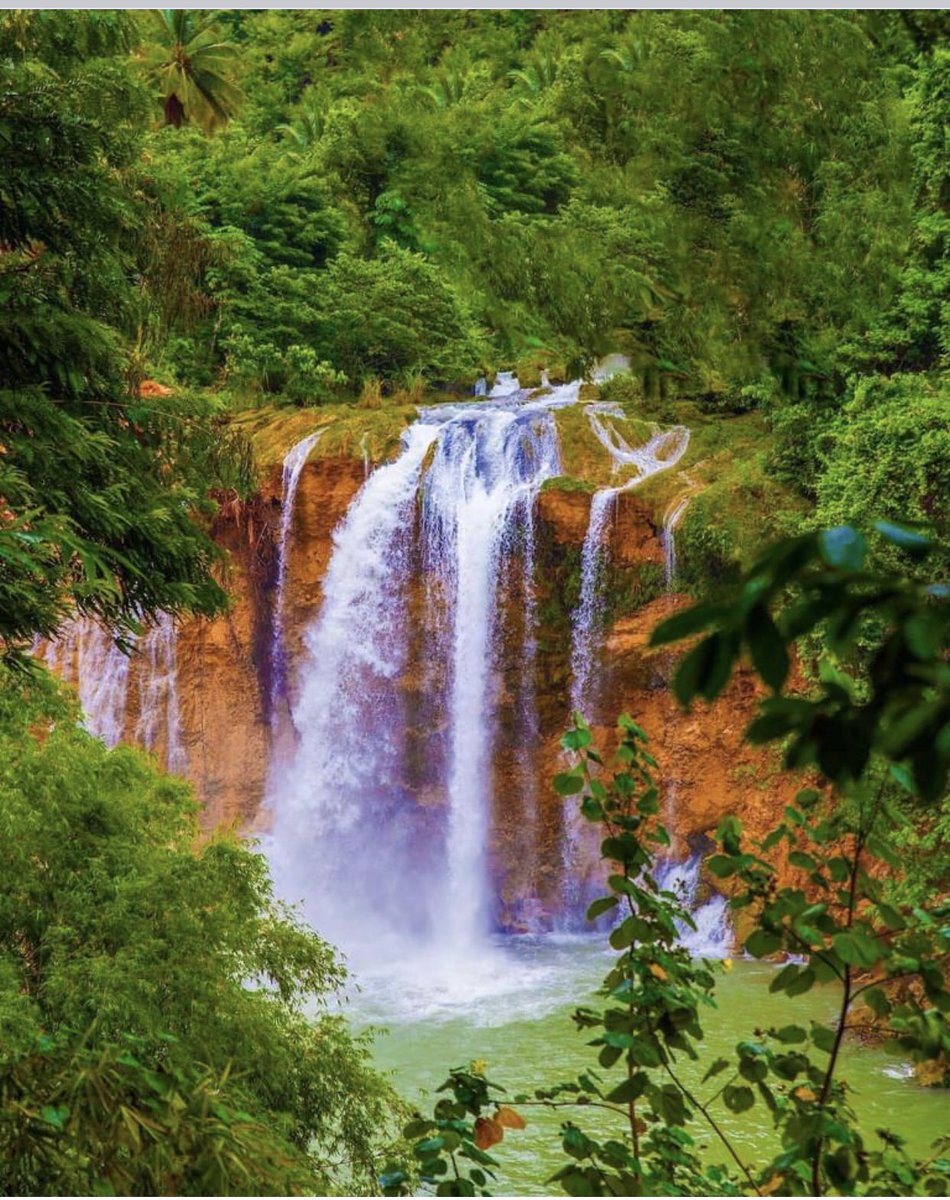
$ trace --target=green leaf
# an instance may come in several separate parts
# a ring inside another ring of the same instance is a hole
[[[755,1096],[753,1091],[750,1087],[743,1085],[728,1085],[723,1091],[723,1100],[727,1108],[734,1113],[741,1113],[753,1107],[755,1102]]]
[[[886,994],[881,988],[875,987],[867,989],[862,995],[863,1000],[875,1015],[881,1017],[889,1016],[891,1011],[891,1004]]]
[[[708,628],[727,615],[727,611],[720,605],[698,604],[679,612],[663,621],[654,629],[650,639],[650,646],[661,646],[683,639]]]
[[[554,778],[553,783],[555,791],[560,795],[564,796],[573,795],[581,792],[584,787],[583,774],[573,768],[571,771],[557,774]]]
[[[65,1128],[65,1122],[69,1115],[69,1108],[66,1106],[55,1106],[47,1105],[42,1108],[41,1112],[41,1116],[44,1121],[61,1131]]]
[[[736,873],[738,868],[736,859],[731,856],[720,854],[714,854],[706,862],[706,867],[711,873],[719,878],[726,878]]]
[[[640,1073],[636,1073],[624,1080],[606,1095],[605,1099],[613,1103],[624,1104],[634,1101],[643,1094],[647,1081],[645,1076]]]
[[[745,941],[745,950],[754,957],[761,958],[780,949],[782,945],[782,938],[778,935],[763,929],[755,929]]]
[[[436,1153],[444,1147],[444,1139],[440,1136],[425,1139],[417,1143],[414,1147],[414,1153],[419,1157],[424,1157]]]
[[[801,971],[782,988],[788,996],[793,997],[807,993],[814,985],[816,981],[815,971],[809,967]]]
[[[435,1127],[435,1121],[426,1119],[416,1119],[406,1124],[403,1130],[403,1134],[407,1139],[420,1138]]]
[[[876,520],[873,527],[889,541],[916,557],[924,557],[932,547],[932,541],[930,537],[920,531],[886,520]]]
[[[866,552],[866,541],[863,534],[848,525],[843,525],[822,531],[819,535],[819,547],[822,558],[831,567],[848,571],[859,571],[864,564]]]
[[[751,610],[745,620],[744,633],[755,666],[765,683],[776,692],[781,689],[787,677],[789,669],[789,659],[784,641],[769,612],[764,604],[756,604]]]
[[[856,967],[869,968],[875,966],[884,956],[884,951],[876,939],[857,930],[851,930],[836,935],[832,941],[834,949],[843,962]]]
[[[619,901],[619,897],[615,896],[606,896],[593,901],[588,908],[586,915],[587,921],[593,921],[616,906]]]
[[[674,692],[683,705],[687,705],[698,694],[711,701],[722,691],[728,681],[735,654],[735,641],[721,633],[715,633],[701,641],[683,658],[674,677]]]
[[[703,1077],[703,1083],[719,1074],[731,1065],[728,1059],[721,1057],[716,1059],[708,1069]]]

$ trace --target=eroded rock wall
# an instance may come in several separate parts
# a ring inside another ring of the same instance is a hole
[[[253,503],[221,513],[215,535],[228,554],[231,610],[216,619],[191,619],[180,626],[177,646],[182,735],[190,776],[204,805],[206,826],[233,825],[252,830],[267,827],[264,803],[269,772],[278,772],[293,752],[294,735],[289,713],[306,650],[305,633],[320,610],[321,582],[333,549],[333,534],[366,476],[360,458],[315,456],[302,470],[293,517],[283,609],[289,695],[274,696],[273,628],[281,490],[280,470],[274,471]],[[741,738],[760,694],[750,673],[740,670],[719,702],[683,714],[669,690],[674,654],[648,648],[649,631],[684,598],[664,594],[662,546],[654,512],[633,492],[619,494],[609,529],[609,567],[605,584],[608,621],[600,672],[587,711],[599,743],[612,749],[617,714],[627,712],[649,731],[679,846],[696,848],[726,813],[739,812],[753,834],[762,835],[796,790],[797,781],[779,773],[775,753],[748,746]],[[525,594],[516,581],[499,597],[499,656],[494,683],[497,705],[493,767],[494,800],[489,862],[500,898],[498,921],[511,929],[538,922],[558,908],[565,803],[552,792],[549,779],[566,763],[558,741],[570,720],[571,616],[579,595],[581,550],[589,519],[591,493],[554,488],[540,493],[536,523],[536,629],[533,649],[528,647]],[[445,718],[429,692],[434,664],[422,616],[425,588],[421,573],[409,599],[420,642],[409,657],[417,664],[402,681],[406,725],[405,786],[439,822]],[[137,720],[134,663],[127,726],[133,737]],[[521,573],[515,563],[508,579],[518,581]]]

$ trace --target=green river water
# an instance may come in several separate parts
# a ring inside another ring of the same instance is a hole
[[[592,1035],[577,1031],[569,1016],[577,1005],[590,1001],[611,960],[601,941],[548,937],[500,940],[480,957],[456,961],[407,959],[400,965],[363,978],[362,990],[352,1001],[351,1013],[359,1023],[387,1027],[377,1038],[375,1054],[379,1067],[391,1071],[401,1093],[425,1112],[431,1111],[434,1090],[446,1077],[448,1068],[482,1058],[489,1078],[513,1094],[572,1077],[581,1067],[596,1066],[594,1053],[584,1042]],[[853,1045],[844,1054],[841,1073],[853,1090],[853,1101],[870,1142],[875,1128],[885,1125],[908,1138],[910,1151],[923,1154],[938,1135],[950,1132],[950,1092],[919,1087],[909,1076],[909,1064],[882,1050]],[[736,961],[733,970],[720,977],[717,1008],[704,1015],[705,1063],[683,1069],[695,1086],[715,1056],[727,1055],[758,1026],[808,1023],[809,1019],[830,1021],[837,1005],[835,989],[818,989],[795,1001],[768,993],[768,981],[777,968],[752,961]],[[565,1161],[556,1132],[565,1116],[527,1107],[528,1129],[510,1133],[494,1151],[502,1165],[493,1189],[495,1194],[542,1195],[549,1191],[543,1182]],[[717,1105],[717,1116],[742,1153],[754,1162],[764,1162],[778,1146],[762,1104],[738,1117]],[[576,1123],[589,1128],[596,1117],[590,1110],[574,1109]],[[723,1158],[717,1144],[709,1141],[709,1155]],[[710,1095],[715,1083],[700,1088],[699,1095]]]

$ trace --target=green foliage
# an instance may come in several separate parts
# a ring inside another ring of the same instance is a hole
[[[145,45],[138,55],[144,73],[157,90],[166,123],[177,128],[186,122],[196,124],[208,134],[227,123],[239,106],[243,96],[234,82],[236,46],[218,39],[215,14],[201,16],[196,12],[179,9],[151,11],[151,34],[156,40]]]
[[[144,97],[119,63],[92,55],[115,52],[130,35],[128,21],[103,14],[19,13],[0,19],[3,86],[0,102],[0,140],[4,147],[3,203],[0,207],[0,372],[0,496],[0,636],[6,653],[34,633],[50,634],[71,605],[101,617],[122,632],[157,610],[215,612],[226,598],[211,573],[219,553],[194,516],[210,512],[206,489],[217,484],[217,465],[233,480],[227,445],[244,454],[238,442],[217,436],[213,454],[207,454],[214,410],[187,399],[138,398],[134,391],[141,374],[129,350],[142,299],[149,296],[156,260],[136,226],[149,223],[155,213],[137,189],[137,158]]]
[[[297,232],[310,216],[335,223],[337,243],[374,261],[394,245],[421,255],[462,293],[495,358],[516,360],[529,345],[547,344],[566,362],[581,366],[606,349],[625,350],[649,394],[674,390],[708,398],[711,408],[745,410],[773,394],[808,403],[832,382],[841,362],[854,364],[865,341],[880,361],[875,329],[890,310],[913,311],[912,339],[933,338],[939,315],[939,285],[912,282],[940,253],[939,210],[944,59],[931,43],[926,61],[915,61],[908,29],[848,13],[541,13],[527,17],[463,11],[447,13],[234,12],[222,16],[213,54],[240,49],[245,106],[203,161],[192,153],[191,179],[204,178],[200,206],[214,229],[242,228],[269,260],[285,241],[288,266],[322,274],[336,253],[332,239],[317,237],[314,262]],[[272,337],[268,299],[281,306],[285,280],[256,278],[256,329],[261,346],[307,345],[358,388],[361,381],[303,307],[297,328]],[[161,42],[212,52],[194,14],[183,13]],[[232,361],[222,339],[200,334],[202,371],[220,374]],[[343,352],[360,361],[383,357],[371,328],[361,328]],[[246,288],[239,279],[218,282],[218,316],[245,302]],[[157,174],[172,166],[185,139],[161,136],[152,149]],[[463,337],[452,366],[467,379],[481,357]],[[438,319],[412,298],[414,320]],[[371,370],[390,380],[401,368],[387,363]],[[934,364],[930,349],[905,364]],[[671,102],[668,79],[680,80],[682,92]],[[307,278],[310,295],[320,294],[324,280]],[[227,74],[225,59],[212,62],[212,75]],[[177,96],[170,73],[163,94]]]
[[[352,1038],[343,1019],[325,1007],[344,977],[333,951],[273,897],[264,859],[234,836],[200,837],[195,804],[184,782],[160,775],[147,757],[126,747],[111,751],[76,727],[76,712],[42,671],[31,678],[3,676],[0,698],[0,833],[6,849],[3,899],[0,905],[0,1136],[3,1189],[9,1192],[241,1194],[365,1190],[374,1176],[394,1102],[387,1085],[370,1069],[366,1042]]]
[[[711,701],[722,691],[743,648],[773,692],[747,734],[754,743],[789,737],[784,761],[790,769],[815,765],[837,786],[845,788],[863,779],[870,765],[882,757],[907,773],[914,791],[933,801],[945,792],[950,754],[950,673],[939,655],[947,642],[950,619],[946,584],[918,582],[866,569],[867,542],[862,532],[845,525],[777,543],[744,576],[738,602],[730,605],[702,604],[676,614],[653,631],[652,644],[663,645],[710,629],[679,662],[673,687],[683,704],[700,695]],[[788,644],[820,628],[829,657],[821,669],[817,699],[809,700],[781,695],[789,670]],[[929,536],[920,531],[880,520],[877,535],[912,559],[926,559],[933,548]],[[884,627],[863,664],[863,687],[858,687],[837,665],[851,657],[862,633],[872,638]],[[788,599],[775,618],[771,606]]]
[[[439,270],[420,256],[391,244],[373,261],[341,254],[329,267],[322,282],[318,322],[320,343],[326,346],[331,360],[351,378],[358,379],[370,374],[410,378],[416,374],[449,379],[466,371],[477,356],[474,330],[460,297]]]
[[[579,799],[582,816],[602,827],[608,891],[588,908],[591,922],[611,914],[610,945],[618,954],[601,988],[602,1005],[578,1007],[573,1021],[588,1034],[598,1064],[572,1080],[514,1098],[517,1105],[576,1111],[560,1130],[565,1163],[546,1183],[572,1195],[819,1195],[942,1194],[950,1177],[947,1138],[937,1141],[931,1158],[914,1160],[899,1136],[880,1128],[872,1142],[860,1128],[839,1063],[847,1031],[868,1030],[917,1062],[943,1071],[950,1056],[950,929],[946,899],[894,900],[902,866],[890,833],[908,820],[893,787],[932,801],[944,791],[949,759],[946,589],[865,570],[866,538],[846,525],[772,546],[749,572],[728,604],[700,604],[675,614],[655,630],[653,643],[663,645],[704,633],[680,664],[675,686],[683,703],[724,689],[742,645],[773,693],[746,734],[752,742],[787,741],[787,764],[815,766],[834,799],[806,787],[759,846],[749,847],[737,816],[723,820],[707,870],[729,887],[730,907],[748,917],[744,951],[754,958],[789,956],[767,985],[794,1000],[821,983],[837,989],[837,1010],[831,1021],[755,1029],[726,1057],[710,1063],[699,1088],[686,1081],[681,1064],[700,1055],[703,1012],[716,1006],[714,965],[691,959],[677,935],[691,920],[676,895],[660,889],[654,869],[658,847],[669,846],[644,729],[621,716],[615,772],[608,778],[589,727],[578,713],[562,744],[576,762],[553,779],[556,794]],[[438,1156],[439,1119],[451,1119],[457,1146],[475,1137],[490,1085],[453,1071],[455,1103],[405,1129],[408,1137],[438,1129],[438,1136],[415,1147],[440,1195],[476,1195],[476,1185]],[[830,649],[840,661],[852,646],[857,623],[873,613],[879,634],[863,688],[829,659],[816,695],[781,695],[789,674],[789,646],[821,621]],[[753,1163],[730,1135],[728,1117],[762,1105],[768,1113],[774,1141]],[[919,531],[881,521],[880,534],[912,556],[925,560],[933,547]],[[807,887],[780,884],[775,861],[778,847],[807,879]],[[393,1168],[381,1182],[387,1194],[407,1194],[408,1172]],[[705,1161],[702,1137],[719,1141],[725,1167]],[[590,1132],[577,1121],[593,1109],[599,1120]]]

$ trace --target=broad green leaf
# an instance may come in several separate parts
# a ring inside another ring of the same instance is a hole
[[[723,1092],[723,1100],[727,1108],[734,1113],[741,1113],[753,1107],[755,1102],[755,1096],[753,1090],[745,1085],[728,1085]]]
[[[745,620],[744,633],[755,666],[762,678],[773,691],[780,691],[787,677],[790,663],[784,641],[769,612],[764,604],[756,604],[751,610]]]
[[[819,535],[819,548],[823,559],[829,566],[846,571],[859,571],[864,563],[866,552],[866,541],[863,534],[848,525],[843,525],[824,530]]]
[[[659,646],[678,641],[709,628],[728,614],[720,605],[698,604],[676,613],[662,622],[654,629],[650,639],[650,646]]]

